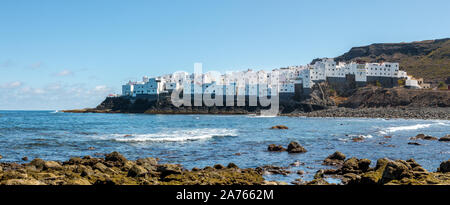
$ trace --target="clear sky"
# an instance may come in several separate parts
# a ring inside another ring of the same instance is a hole
[[[354,46],[361,46],[374,43],[415,41],[450,37],[450,1],[446,0],[382,0],[372,1],[316,0],[312,1],[264,0],[177,0],[144,1],[83,0],[71,1],[49,0],[0,0],[0,109],[63,109],[92,107],[98,105],[108,93],[120,93],[121,85],[130,80],[140,79],[142,75],[155,76],[182,70],[193,73],[193,63],[202,62],[204,70],[214,70],[222,72],[229,70],[258,69],[271,69],[285,66],[306,64],[316,57],[335,57],[344,53]]]

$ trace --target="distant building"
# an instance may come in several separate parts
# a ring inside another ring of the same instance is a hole
[[[213,73],[197,74],[189,74],[185,72],[179,72],[169,75],[152,78],[144,76],[142,81],[138,82],[129,82],[122,86],[122,96],[128,96],[135,97],[148,95],[153,96],[163,93],[170,93],[175,90],[182,88],[184,93],[191,94],[237,95],[256,96],[267,96],[280,93],[280,95],[291,96],[295,93],[301,92],[307,94],[316,83],[328,81],[337,84],[351,81],[360,86],[370,83],[380,84],[385,87],[392,87],[397,86],[398,79],[405,79],[405,86],[413,88],[427,88],[430,84],[425,84],[422,79],[415,79],[404,71],[399,70],[399,63],[384,62],[382,63],[365,63],[363,64],[355,62],[346,63],[342,62],[337,63],[331,58],[324,58],[311,65],[301,66],[292,66],[285,68],[275,69],[270,72],[249,70],[245,71],[233,72],[218,76]]]

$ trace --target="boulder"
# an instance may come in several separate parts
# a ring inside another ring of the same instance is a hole
[[[354,173],[358,174],[363,173],[369,170],[369,165],[370,167],[371,161],[368,159],[360,159],[353,157],[343,162],[342,167],[338,170],[343,174],[350,173]]]
[[[326,165],[331,165],[335,166],[343,163],[346,157],[344,154],[338,151],[336,151],[336,152],[330,155],[324,160],[323,164]]]
[[[123,165],[127,160],[124,156],[117,152],[113,152],[109,154],[106,154],[105,157],[105,161],[113,162],[118,164]]]
[[[416,136],[409,139],[414,140],[419,140],[417,139],[426,140],[438,140],[438,138],[430,136],[423,134],[419,134]]]
[[[94,175],[96,173],[89,167],[87,167],[82,165],[79,167],[80,171],[80,176],[85,177],[89,177]]]
[[[99,162],[97,163],[93,166],[94,171],[96,169],[102,172],[104,172],[108,167],[105,165]]]
[[[148,172],[144,167],[138,165],[134,165],[128,172],[127,176],[132,177],[136,177],[144,175]]]
[[[401,180],[404,178],[411,178],[413,175],[411,166],[406,162],[402,160],[398,160],[394,161],[390,161],[387,163],[382,175],[381,182],[382,183],[384,184],[389,182],[393,180]]]
[[[28,164],[31,165],[35,167],[36,167],[37,170],[42,170],[44,168],[45,162],[45,161],[39,158],[35,158],[37,159],[34,159]]]
[[[45,170],[52,169],[61,169],[62,167],[63,166],[59,163],[54,161],[46,161],[44,164],[44,168]]]
[[[450,135],[446,135],[446,136],[440,138],[439,141],[444,142],[450,142]]]
[[[227,168],[230,168],[235,169],[239,168],[236,164],[232,163],[229,163],[227,166]]]
[[[308,151],[297,142],[291,142],[288,146],[287,151],[290,153],[303,153]]]
[[[275,152],[287,151],[286,150],[286,149],[280,145],[270,144],[268,147],[268,151]]]
[[[439,168],[438,171],[444,173],[450,172],[450,160],[448,160],[446,161],[441,163]]]
[[[225,167],[224,166],[220,164],[217,164],[213,166],[213,168],[218,169],[224,169]]]
[[[408,145],[414,145],[419,146],[422,144],[415,142],[409,142]]]
[[[182,165],[176,164],[162,164],[157,166],[157,172],[160,172],[162,177],[173,174],[181,174],[183,170],[181,166]]]
[[[156,170],[156,165],[158,164],[158,160],[156,158],[148,157],[147,158],[143,158],[136,160],[136,164],[141,166],[147,169],[148,170]]]
[[[28,161],[28,156],[27,158],[26,156],[21,159],[24,161]]]
[[[73,157],[69,159],[69,161],[64,162],[63,165],[77,165],[81,164],[83,160],[79,157]]]
[[[282,125],[275,125],[277,126],[272,126],[271,129],[290,129],[286,126]]]
[[[0,155],[0,159],[4,158],[2,157],[4,156]]]

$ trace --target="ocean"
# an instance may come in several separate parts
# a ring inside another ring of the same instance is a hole
[[[264,117],[240,115],[157,115],[135,114],[64,113],[53,111],[0,111],[0,153],[3,157],[0,162],[24,162],[20,159],[26,155],[29,159],[38,158],[49,160],[66,161],[71,157],[88,155],[99,157],[103,154],[118,151],[129,159],[148,157],[158,157],[161,163],[178,163],[187,168],[211,166],[218,164],[226,165],[232,162],[243,168],[253,168],[265,165],[272,165],[286,167],[297,161],[305,164],[288,169],[294,173],[287,176],[277,175],[265,175],[265,179],[290,182],[297,178],[310,181],[315,172],[321,168],[334,168],[322,165],[322,161],[329,155],[336,151],[344,153],[347,157],[369,158],[374,167],[378,158],[405,159],[413,158],[429,171],[435,171],[441,162],[450,159],[450,143],[420,140],[421,146],[408,145],[409,138],[421,133],[437,137],[441,137],[450,133],[450,121],[444,120],[337,118],[275,117]],[[279,144],[285,147],[292,141],[297,141],[309,151],[299,154],[289,154],[285,152],[267,152],[268,144]],[[289,130],[272,130],[268,128],[278,124],[288,126]],[[361,136],[365,139],[361,142],[353,142],[351,138]],[[302,176],[296,174],[299,169],[306,173]],[[387,134],[392,138],[384,138]]]

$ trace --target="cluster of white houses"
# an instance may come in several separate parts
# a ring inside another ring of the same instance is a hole
[[[352,81],[358,85],[363,85],[373,82],[378,82],[387,87],[392,87],[397,85],[398,79],[404,79],[407,87],[421,88],[418,82],[404,71],[399,70],[399,63],[370,63],[360,64],[355,62],[347,63],[340,62],[336,63],[334,59],[324,58],[312,64],[304,66],[292,66],[287,68],[275,69],[270,72],[262,71],[264,70],[256,71],[251,70],[227,73],[222,75],[212,72],[200,74],[191,74],[184,72],[180,72],[152,78],[144,77],[142,81],[138,82],[129,82],[122,86],[122,96],[136,97],[143,96],[156,96],[163,93],[171,93],[173,90],[183,88],[183,92],[187,94],[203,94],[226,95],[267,96],[280,94],[280,95],[293,95],[299,92],[303,94],[307,94],[315,83],[326,81],[335,83]]]

